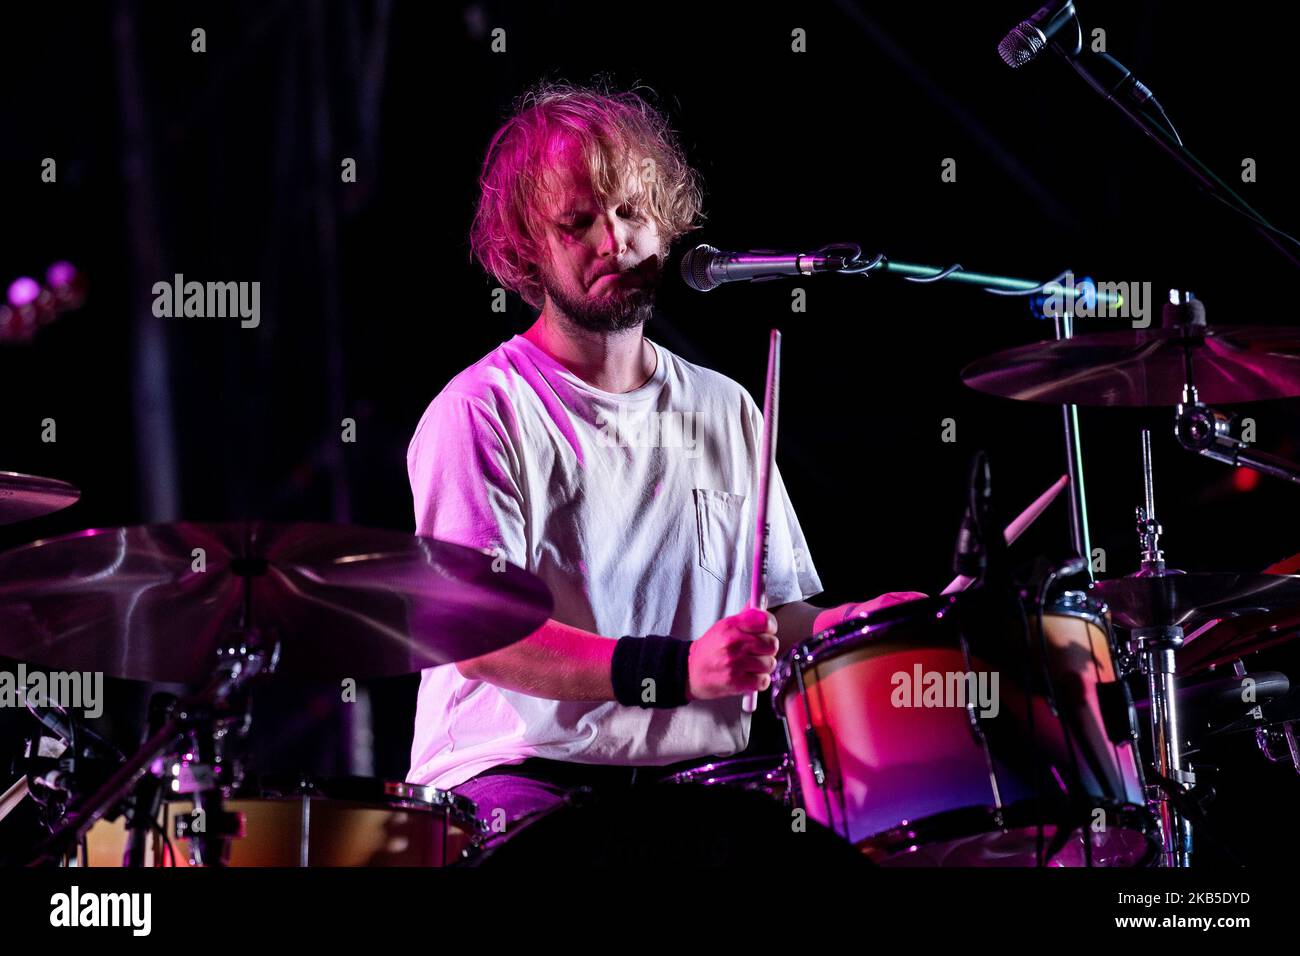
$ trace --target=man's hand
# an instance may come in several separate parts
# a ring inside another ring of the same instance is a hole
[[[692,644],[688,660],[688,700],[724,698],[767,689],[771,682],[771,674],[775,667],[778,647],[776,619],[770,612],[756,609],[749,609],[718,621]]]
[[[864,616],[893,605],[928,598],[926,594],[919,592],[888,592],[864,602],[853,602],[822,610],[817,613],[811,629],[812,634],[820,633],[850,618]]]
[[[898,604],[916,600],[926,599],[929,595],[919,592],[901,591],[903,592],[887,592],[867,601],[851,605],[844,615],[845,619],[854,617],[865,616],[882,609]]]

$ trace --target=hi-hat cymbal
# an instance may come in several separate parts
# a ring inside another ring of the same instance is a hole
[[[1203,327],[1193,332],[1175,328],[1157,328],[1076,335],[1069,339],[1041,342],[1004,351],[974,362],[963,370],[962,381],[976,390],[1012,399],[1086,406],[1172,406],[1180,403],[1186,376],[1185,362],[1190,360],[1194,382],[1203,403],[1218,404],[1300,396],[1300,327]]]
[[[1300,634],[1300,607],[1292,606],[1285,608],[1215,617],[1206,625],[1187,635],[1187,641],[1178,653],[1178,668],[1180,673],[1191,673],[1215,665],[1223,664],[1252,653],[1296,639]],[[1292,575],[1300,573],[1300,553],[1266,567],[1263,573],[1270,575]]]
[[[246,622],[282,643],[278,674],[331,680],[393,676],[481,655],[514,643],[539,627],[552,610],[552,597],[542,580],[483,551],[398,532],[324,524],[269,524],[253,522],[217,524],[184,523],[91,530],[34,543],[0,554],[0,654],[43,666],[158,682],[198,683],[213,671],[217,650]]]
[[[14,523],[42,516],[62,509],[76,502],[80,496],[80,491],[72,485],[59,480],[10,472],[0,472],[0,525]]]
[[[1270,612],[1300,606],[1300,576],[1245,573],[1171,573],[1159,576],[1129,577],[1096,581],[1090,586],[1110,608],[1113,620],[1122,627],[1133,628],[1175,625],[1183,627],[1233,615]]]

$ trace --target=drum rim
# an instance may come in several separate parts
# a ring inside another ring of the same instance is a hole
[[[822,661],[835,656],[845,648],[886,633],[901,622],[929,613],[936,619],[943,617],[962,597],[960,592],[892,605],[868,615],[854,617],[834,624],[787,651],[779,660],[772,679],[771,702],[780,717],[780,700],[793,677],[795,666],[805,672]],[[1109,633],[1106,619],[1109,609],[1105,602],[1091,592],[1071,590],[1061,593],[1043,609],[1045,616],[1082,618],[1094,621]]]
[[[973,806],[944,811],[913,820],[903,820],[894,826],[855,841],[854,845],[879,864],[907,851],[908,847],[927,848],[946,842],[980,837],[1002,831],[1027,829],[1037,825],[1035,800],[1017,802],[1001,809],[991,806]],[[1142,868],[1150,865],[1159,852],[1158,829],[1154,815],[1148,807],[1130,802],[1105,800],[1088,803],[1088,809],[1100,808],[1114,815],[1117,822],[1109,828],[1135,831],[1145,840],[1146,849],[1138,861],[1125,868]],[[1085,816],[1074,823],[1075,829],[1089,826]],[[970,826],[977,821],[987,821],[987,826],[981,829]],[[1061,821],[1044,821],[1047,826],[1059,826]]]
[[[477,806],[471,799],[451,791],[427,785],[384,780],[384,796],[395,805],[404,806],[409,805],[448,809],[469,818],[475,818],[477,814]]]
[[[701,775],[730,772],[725,780],[712,781],[718,785],[729,783],[741,775],[765,780],[772,774],[793,771],[793,762],[788,752],[783,752],[778,754],[759,755],[718,759],[668,775],[662,782],[674,784],[695,784],[710,785],[709,781],[699,779]],[[746,766],[753,768],[747,773],[737,775],[733,772],[738,768]]]
[[[278,787],[267,784],[275,775],[265,775],[252,790],[232,795],[229,799],[309,799],[370,805],[377,809],[408,809],[447,810],[459,826],[471,826],[477,819],[477,806],[473,800],[452,791],[425,784],[416,784],[384,778],[355,775],[300,777],[293,787]]]

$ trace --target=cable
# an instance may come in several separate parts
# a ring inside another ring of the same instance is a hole
[[[963,267],[959,264],[953,264],[931,276],[923,277],[903,277],[908,281],[916,283],[928,283],[940,281],[947,278],[954,273],[960,271],[964,271]]]
[[[879,253],[867,262],[859,262],[861,251],[858,245],[851,243],[839,243],[828,245],[813,251],[812,255],[829,255],[832,251],[840,249],[850,249],[854,254],[844,258],[845,264],[837,273],[852,275],[865,275],[890,263],[885,254]],[[1066,270],[1049,280],[1024,290],[1012,290],[1000,289],[984,286],[981,290],[994,295],[1018,297],[1037,295],[1051,285],[1060,283],[1062,279],[1071,274],[1070,270]],[[940,281],[948,278],[954,274],[967,271],[961,264],[956,263],[935,270],[934,274],[925,276],[904,276],[905,281],[924,284]]]
[[[1052,279],[1026,290],[1003,290],[986,287],[982,290],[994,295],[1009,296],[1026,296],[1035,295],[1043,291],[1050,285],[1057,284],[1063,279],[1072,274],[1070,270],[1065,270]]]

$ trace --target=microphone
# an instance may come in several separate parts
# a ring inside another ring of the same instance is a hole
[[[727,282],[756,281],[781,277],[840,271],[845,267],[845,257],[816,254],[788,253],[765,250],[742,252],[725,252],[706,244],[701,244],[686,252],[681,263],[681,275],[687,285],[696,291],[707,292]]]
[[[982,450],[976,452],[972,462],[968,503],[962,522],[954,551],[953,572],[968,577],[982,579],[995,559],[1005,550],[1005,540],[992,523],[992,497],[991,472],[986,454]],[[1002,546],[1001,551],[997,547],[999,542]]]
[[[1073,0],[1055,0],[1041,8],[1007,34],[998,46],[998,52],[1005,63],[1014,70],[1038,57],[1050,44],[1096,92],[1108,100],[1123,99],[1131,106],[1141,109],[1149,104],[1168,122],[1163,109],[1149,88],[1118,60],[1106,53],[1097,53],[1084,48],[1082,33]],[[1071,24],[1074,28],[1072,37],[1057,36]]]
[[[1026,64],[1037,57],[1062,29],[1073,23],[1078,34],[1080,29],[1072,0],[1067,0],[1063,3],[1054,0],[1041,8],[1009,32],[998,45],[998,52],[1006,64],[1014,69]]]

